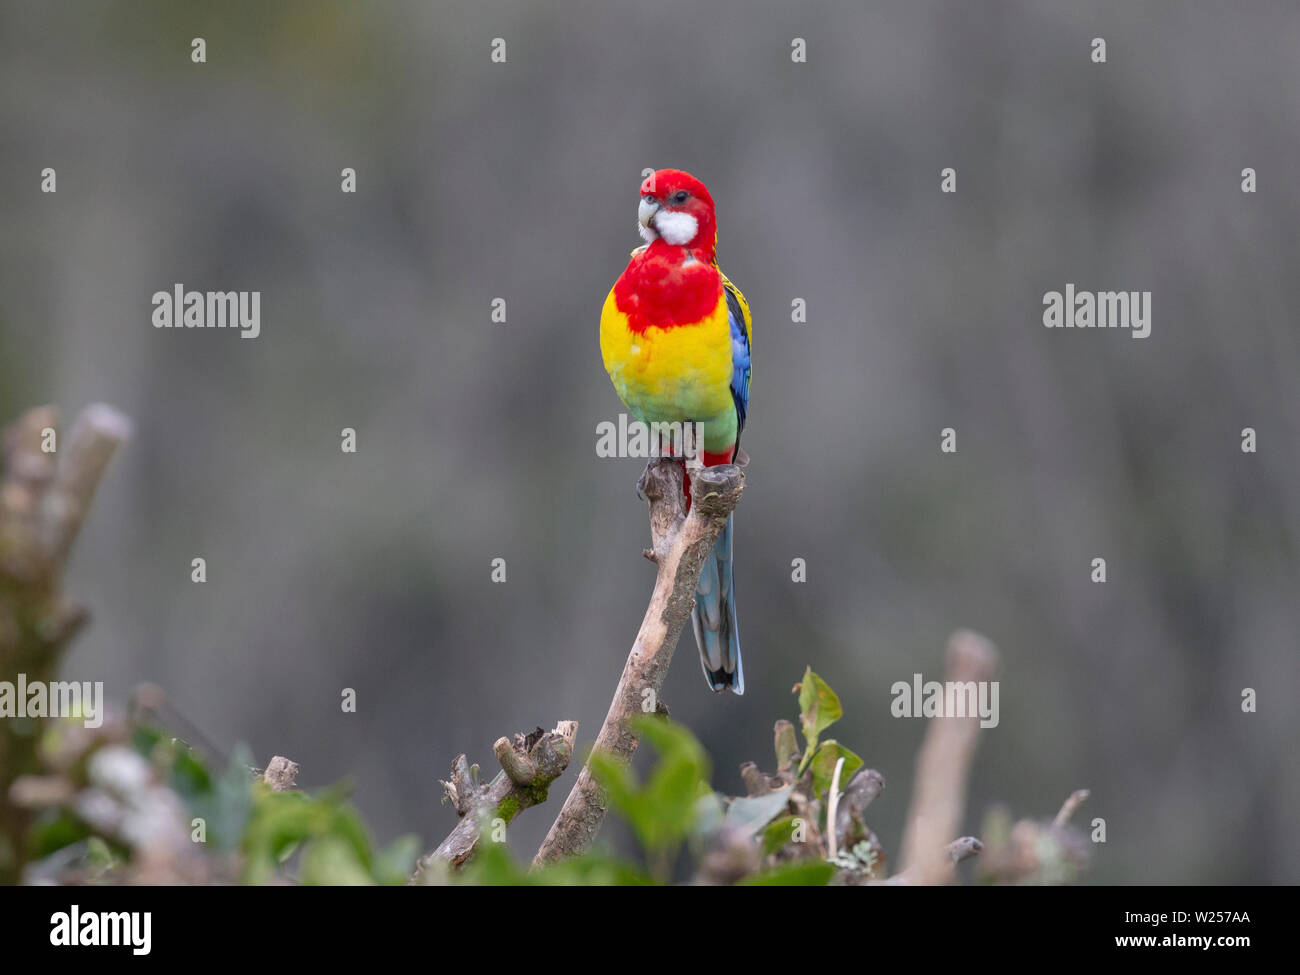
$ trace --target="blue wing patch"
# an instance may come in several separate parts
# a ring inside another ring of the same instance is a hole
[[[737,450],[739,446],[740,434],[745,425],[749,395],[751,362],[750,339],[750,324],[747,306],[742,295],[730,281],[724,278],[724,287],[729,316],[733,366],[733,374],[730,387],[738,417],[737,438]]]

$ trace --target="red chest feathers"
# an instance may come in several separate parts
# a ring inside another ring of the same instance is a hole
[[[695,324],[715,311],[722,294],[721,275],[712,264],[692,257],[684,260],[686,254],[678,248],[666,248],[657,242],[634,256],[614,287],[615,302],[619,310],[627,316],[629,330],[640,333],[650,326],[666,327]]]

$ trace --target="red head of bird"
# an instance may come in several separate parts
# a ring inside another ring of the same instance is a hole
[[[716,222],[713,199],[702,182],[683,170],[663,169],[650,174],[642,183],[639,210],[639,232],[648,243],[661,240],[668,245],[703,251],[711,258],[716,247]]]

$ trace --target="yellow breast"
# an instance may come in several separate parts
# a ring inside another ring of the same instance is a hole
[[[601,349],[605,367],[622,401],[642,421],[704,420],[734,409],[730,388],[733,367],[729,318],[725,298],[721,299],[711,314],[697,323],[666,328],[651,326],[638,333],[629,329],[627,316],[617,308],[612,289],[603,307],[601,319]]]

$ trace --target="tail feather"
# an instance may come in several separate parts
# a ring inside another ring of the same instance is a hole
[[[692,611],[692,623],[706,679],[714,692],[729,690],[738,695],[744,691],[743,670],[740,653],[734,586],[732,532],[734,516],[729,516],[727,522],[704,563],[696,593],[695,605]]]

